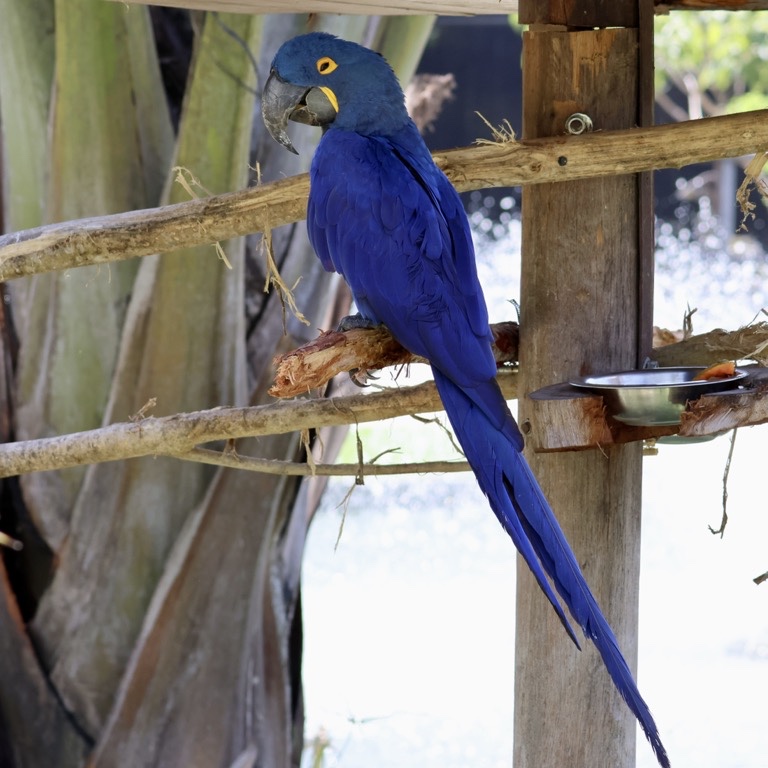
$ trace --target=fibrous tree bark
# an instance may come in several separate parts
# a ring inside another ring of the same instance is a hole
[[[302,747],[300,569],[303,542],[318,483],[154,457],[28,475],[21,495],[17,478],[2,481],[2,525],[26,546],[0,560],[0,615],[3,649],[0,660],[0,759],[9,766],[165,766],[296,765]],[[0,36],[0,85],[5,229],[19,230],[64,219],[122,212],[243,188],[260,178],[275,178],[305,171],[318,133],[306,131],[296,142],[303,154],[298,160],[268,142],[258,120],[258,93],[274,51],[284,39],[314,27],[371,43],[385,23],[358,17],[180,14],[91,0],[3,0]],[[4,439],[32,438],[88,429],[150,411],[155,415],[265,401],[272,357],[306,339],[311,331],[285,308],[280,291],[265,292],[264,237],[222,242],[219,259],[212,242],[132,261],[33,276],[2,287],[10,301],[3,306],[2,402]],[[347,307],[309,248],[300,222],[275,231],[270,245],[286,286],[297,284],[294,299],[313,327],[330,325]],[[152,28],[182,20],[185,28],[165,30],[192,42],[193,51],[177,128],[168,104]],[[306,451],[294,433],[259,439],[259,455],[294,460]],[[422,40],[431,21],[414,20]],[[177,184],[178,166],[187,184]]]

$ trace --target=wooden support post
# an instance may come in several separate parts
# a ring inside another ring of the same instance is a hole
[[[523,188],[523,250],[520,343],[521,393],[584,374],[635,367],[638,344],[638,184],[635,175],[532,186]],[[582,653],[577,652],[525,566],[518,565],[514,763],[517,768],[561,768],[565,766],[634,766],[636,722],[613,685],[594,646],[585,639]],[[641,494],[641,445],[634,444],[576,453],[535,454],[528,448],[527,455],[631,667],[636,668]],[[565,133],[565,120],[576,111],[590,115],[596,131],[625,128],[638,123],[638,30],[618,28],[577,31],[538,26],[523,37],[524,139]],[[522,397],[519,403],[522,430],[534,437],[548,427]]]

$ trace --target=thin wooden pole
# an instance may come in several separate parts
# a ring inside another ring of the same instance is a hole
[[[621,176],[523,188],[523,248],[520,353],[521,393],[589,372],[634,367],[638,346],[638,184],[636,176]],[[635,751],[635,720],[614,688],[594,647],[585,639],[582,654],[576,650],[524,565],[518,567],[514,752],[516,768],[554,768],[590,766],[633,767]],[[596,451],[539,455],[528,451],[528,458],[632,667],[636,665],[641,484],[641,450],[639,444]],[[574,31],[539,26],[523,37],[523,130],[525,139],[563,134],[568,116],[581,111],[590,117],[596,130],[623,129],[637,122],[637,30],[620,28]],[[538,423],[524,397],[519,400],[522,429],[535,438],[538,431],[548,429],[547,423]]]
[[[654,175],[652,170],[637,174],[638,195],[638,338],[636,365],[640,369],[653,352],[653,308],[655,257],[655,235],[654,216],[655,210],[654,187]],[[638,76],[638,93],[637,125],[644,128],[653,126],[655,102],[654,61],[654,13],[653,0],[638,0],[638,52],[637,56]]]

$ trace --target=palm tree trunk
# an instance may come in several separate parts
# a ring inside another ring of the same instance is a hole
[[[23,477],[23,500],[16,494],[4,522],[31,521],[24,554],[10,553],[5,562],[27,557],[13,584],[0,564],[0,761],[11,766],[204,766],[298,765],[302,746],[300,567],[307,525],[318,496],[318,483],[159,459],[135,460]],[[295,141],[302,154],[297,160],[266,139],[256,97],[276,48],[284,39],[307,29],[306,17],[193,14],[196,42],[175,137],[147,8],[91,0],[0,0],[8,24],[0,30],[0,100],[5,188],[20,192],[3,200],[6,226],[20,229],[48,221],[140,208],[185,199],[201,185],[203,194],[242,188],[256,164],[265,179],[305,170],[318,135],[308,129]],[[274,232],[274,256],[286,286],[297,284],[295,298],[309,325],[286,310],[277,291],[261,292],[266,277],[261,238],[224,242],[222,259],[212,245],[111,265],[43,275],[13,285],[10,292],[19,340],[18,358],[4,354],[15,380],[5,403],[12,412],[11,432],[21,439],[70,432],[145,414],[161,415],[221,405],[264,402],[274,354],[335,323],[348,309],[348,296],[311,253],[302,223]],[[393,21],[318,15],[309,24],[352,39],[371,40]],[[306,450],[294,434],[238,443],[238,453],[293,460]],[[23,69],[30,82],[13,89],[8,73]],[[189,189],[174,182],[176,165],[184,168]],[[30,559],[36,531],[41,535],[38,559]],[[418,38],[423,45],[428,24],[418,19]],[[36,162],[15,162],[23,154]]]

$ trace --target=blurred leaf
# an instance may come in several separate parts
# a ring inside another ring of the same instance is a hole
[[[425,46],[433,29],[436,17],[432,15],[406,16],[394,17],[379,27],[379,35],[373,46],[378,51],[388,60],[404,87],[411,79],[416,71]]]
[[[56,0],[55,82],[51,106],[47,201],[45,219],[49,221],[112,213],[157,204],[161,190],[163,161],[171,147],[172,133],[154,49],[147,8],[128,8],[98,0]],[[17,430],[20,440],[93,428],[101,424],[109,392],[123,319],[138,265],[129,261],[103,268],[92,267],[31,278],[24,292],[24,303],[16,313],[21,347],[19,356]],[[59,473],[43,473],[23,478],[26,500],[44,536],[56,548],[64,539],[71,507],[84,476],[82,468]]]
[[[727,113],[731,114],[759,110],[768,109],[768,93],[760,93],[752,92],[737,96],[730,100],[727,107]]]
[[[0,113],[2,117],[2,152],[4,169],[3,218],[7,232],[35,227],[43,223],[44,186],[46,177],[48,112],[51,95],[54,62],[53,27],[53,0],[0,0]]]
[[[698,94],[691,89],[695,82],[698,91],[703,95],[704,113],[711,115],[744,110],[730,108],[730,101],[746,93],[761,94],[768,93],[768,11],[705,11],[678,13],[656,18],[655,35],[656,68],[655,79],[657,93],[676,88],[698,100]]]
[[[150,459],[90,467],[74,512],[69,546],[63,553],[53,584],[43,599],[35,621],[35,635],[47,660],[53,664],[53,678],[63,699],[92,734],[97,734],[104,724],[169,551],[187,515],[200,500],[214,472],[210,467],[165,459]],[[229,270],[211,245],[143,259],[131,298],[106,420],[122,420],[139,410],[152,396],[159,402],[152,415],[200,409],[225,403],[243,404],[245,396],[242,239],[227,244],[228,257],[234,268]],[[196,49],[181,120],[175,162],[189,168],[212,193],[241,188],[247,177],[255,76],[245,47],[259,46],[260,16],[208,14]],[[176,172],[170,171],[166,200],[186,199],[189,193],[172,181]]]

